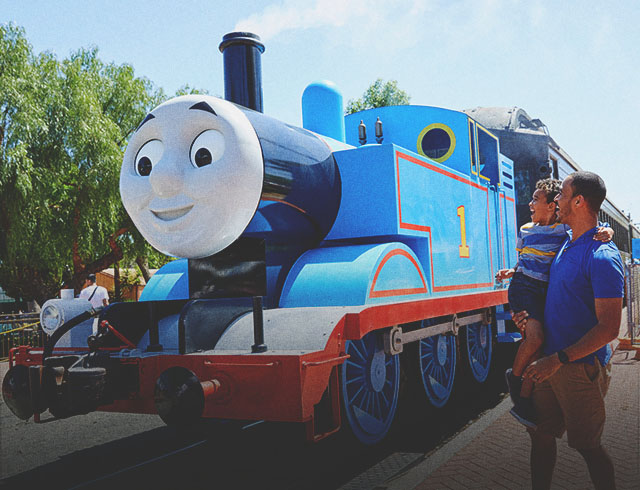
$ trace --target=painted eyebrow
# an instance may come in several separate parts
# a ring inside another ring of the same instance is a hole
[[[190,107],[189,109],[201,110],[212,113],[212,114],[217,116],[217,115],[213,108],[207,103],[203,101],[198,103],[197,103]]]
[[[136,132],[147,122],[150,120],[155,118],[156,117],[149,113],[136,129]]]

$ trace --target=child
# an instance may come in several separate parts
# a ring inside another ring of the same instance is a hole
[[[532,362],[540,357],[542,346],[544,340],[542,327],[550,267],[556,254],[567,238],[568,226],[556,222],[556,204],[554,200],[560,189],[561,181],[553,179],[545,179],[537,182],[535,191],[529,204],[531,215],[531,222],[521,226],[516,248],[519,253],[518,263],[514,269],[502,269],[496,275],[496,279],[501,280],[513,277],[508,289],[508,297],[513,313],[525,310],[529,313],[524,338],[519,348],[512,368],[505,373],[509,390],[514,406],[510,412],[520,423],[532,428],[536,426],[536,418],[531,397],[534,382],[522,379],[523,370]],[[613,229],[600,227],[594,238],[605,242],[610,241],[613,235]]]

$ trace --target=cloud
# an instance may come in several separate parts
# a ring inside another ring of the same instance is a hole
[[[285,32],[310,29],[326,29],[325,39],[335,45],[343,44],[356,48],[364,46],[384,52],[397,51],[416,45],[428,40],[430,44],[453,38],[456,45],[468,44],[470,36],[477,42],[478,38],[495,40],[497,34],[513,29],[512,25],[518,18],[530,24],[539,22],[544,15],[544,9],[538,1],[526,15],[527,3],[519,0],[459,0],[455,1],[439,0],[310,0],[305,3],[295,0],[284,0],[267,6],[262,11],[239,20],[233,30],[255,32],[265,41]]]
[[[536,28],[544,26],[544,23],[547,17],[547,9],[545,5],[539,0],[529,3],[529,18],[532,26]]]
[[[521,38],[529,37],[533,30],[543,28],[547,12],[542,0],[534,0],[530,3],[518,0],[310,0],[303,2],[296,0],[282,0],[266,6],[263,10],[239,20],[233,30],[254,32],[266,41],[283,34],[313,30],[314,42],[320,43],[330,52],[346,49],[364,59],[369,59],[372,54],[383,64],[396,57],[406,59],[409,52],[415,62],[426,63],[447,60],[460,63],[464,57],[475,56],[489,45],[497,53],[513,50]]]
[[[367,16],[371,11],[372,5],[383,2],[356,0],[349,1],[341,0],[317,0],[301,6],[299,2],[287,0],[279,4],[268,5],[263,12],[252,15],[239,21],[234,28],[235,31],[259,32],[263,40],[267,40],[283,32],[292,30],[327,27],[342,27],[354,17]]]

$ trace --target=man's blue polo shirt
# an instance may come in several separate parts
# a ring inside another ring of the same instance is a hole
[[[595,308],[595,298],[623,298],[624,282],[624,274],[622,262],[618,249],[613,242],[604,243],[593,239],[597,227],[580,236],[573,243],[569,237],[557,254],[551,266],[549,286],[546,299],[544,331],[545,335],[544,353],[550,355],[575,343],[598,323]],[[574,362],[586,362],[593,364],[594,354],[597,358],[604,367],[610,360],[612,353],[610,345],[606,345],[594,353]]]

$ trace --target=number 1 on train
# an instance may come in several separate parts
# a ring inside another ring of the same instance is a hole
[[[459,244],[459,256],[462,258],[470,258],[469,247],[467,246],[466,235],[465,210],[464,206],[459,206],[457,209],[457,215],[460,219],[461,246]]]

